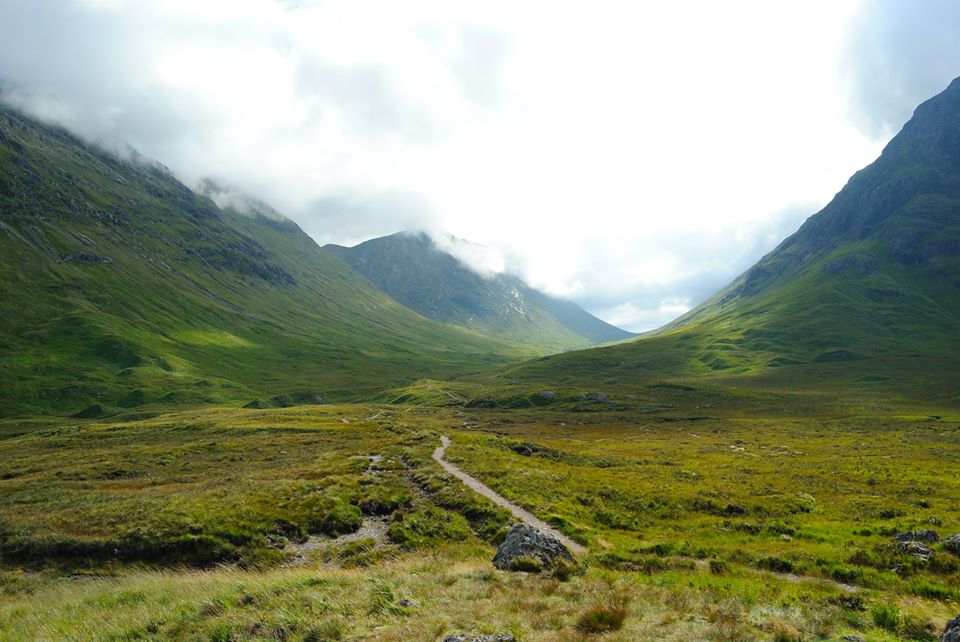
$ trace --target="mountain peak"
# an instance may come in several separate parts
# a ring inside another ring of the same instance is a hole
[[[325,247],[349,263],[381,290],[399,302],[432,319],[465,327],[481,333],[527,343],[551,350],[576,348],[628,338],[631,334],[594,317],[574,303],[553,298],[530,287],[519,278],[509,274],[479,270],[435,242],[433,238],[421,231],[397,233],[367,241],[351,248],[329,245]],[[451,237],[453,246],[473,246],[469,242]]]

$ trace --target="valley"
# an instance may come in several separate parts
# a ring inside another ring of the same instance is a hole
[[[922,639],[943,625],[960,594],[960,558],[944,543],[933,543],[928,563],[898,551],[892,538],[906,530],[933,529],[943,538],[960,530],[960,485],[942,456],[960,446],[960,414],[936,417],[885,415],[674,418],[693,409],[680,406],[662,415],[615,410],[580,412],[349,405],[267,410],[209,409],[111,422],[64,421],[4,440],[0,505],[4,569],[0,575],[0,636],[14,641],[43,638],[154,639],[437,639],[456,632],[507,633],[524,640],[582,639],[577,620],[592,607],[626,606],[624,626],[603,639],[767,639],[779,630],[804,639],[837,639],[856,632],[872,640]],[[430,458],[443,434],[452,437],[446,459],[585,547],[578,571],[561,577],[494,570],[490,565],[499,532],[514,518],[449,475]],[[377,514],[388,517],[385,537],[336,539]],[[289,545],[311,535],[332,541],[304,554]]]
[[[941,633],[960,610],[960,341],[960,83],[959,79],[920,106],[875,162],[855,174],[831,202],[729,285],[669,324],[637,337],[508,273],[480,273],[424,233],[396,233],[349,246],[319,244],[295,223],[254,198],[229,201],[212,180],[190,188],[157,161],[105,149],[5,105],[0,114],[0,640],[87,640],[524,642],[670,640],[833,642],[954,641]]]

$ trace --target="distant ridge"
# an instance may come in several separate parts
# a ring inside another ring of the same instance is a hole
[[[634,335],[594,317],[575,303],[552,297],[530,287],[517,277],[507,274],[482,276],[439,247],[424,233],[403,232],[367,241],[351,248],[335,245],[324,247],[345,260],[379,289],[401,303],[434,320],[464,327],[491,336],[522,342],[548,350],[564,350],[626,339]]]

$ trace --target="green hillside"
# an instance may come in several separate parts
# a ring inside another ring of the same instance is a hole
[[[349,399],[423,376],[448,376],[532,355],[528,349],[435,323],[384,296],[339,258],[320,248],[291,221],[224,211],[178,182],[165,168],[135,155],[124,161],[85,144],[61,130],[45,126],[5,107],[0,112],[0,414],[82,411],[98,403],[104,410],[155,403],[238,402],[293,393],[318,393],[327,399]]]
[[[868,393],[873,391],[956,402],[960,397],[956,387],[960,353],[960,78],[944,92],[919,106],[912,118],[873,164],[855,174],[835,198],[788,239],[715,297],[653,335],[621,345],[550,357],[510,370],[510,377],[518,381],[631,385],[666,378],[697,378],[735,386],[759,386],[786,391],[827,387]]]
[[[507,274],[483,276],[470,269],[452,255],[437,247],[425,233],[400,233],[370,240],[351,248],[335,245],[324,246],[347,261],[381,290],[403,304],[432,319],[464,327],[487,335],[524,342],[546,350],[565,350],[627,339],[633,335],[593,316],[573,302],[554,298],[530,287],[517,277]]]

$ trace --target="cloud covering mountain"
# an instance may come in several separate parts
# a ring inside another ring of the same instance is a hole
[[[496,261],[538,287],[576,300],[597,315],[632,330],[650,329],[703,300],[766,252],[833,196],[851,172],[870,161],[916,103],[938,90],[960,70],[956,9],[947,2],[815,2],[788,8],[767,3],[542,3],[352,2],[57,0],[39,3],[0,0],[0,77],[6,101],[108,146],[130,145],[165,164],[191,185],[210,175],[272,204],[320,242],[352,243],[414,227],[468,238],[498,251]]]

